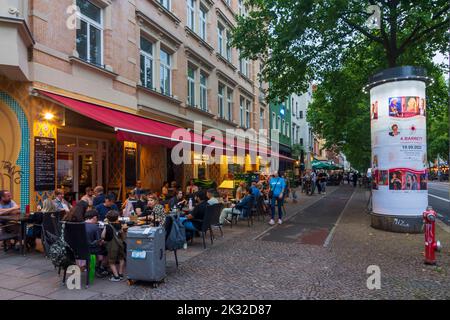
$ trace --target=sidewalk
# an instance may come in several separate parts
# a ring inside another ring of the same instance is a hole
[[[155,289],[143,282],[129,288],[124,282],[116,283],[97,279],[89,289],[69,290],[61,286],[60,281],[50,262],[35,253],[23,258],[14,253],[8,254],[0,253],[0,299],[150,299],[154,300],[167,299],[354,299],[450,299],[450,234],[437,227],[437,234],[444,247],[444,251],[438,255],[438,266],[424,266],[423,261],[423,235],[398,234],[375,230],[370,227],[370,216],[366,213],[367,193],[364,189],[345,186],[329,188],[326,196],[305,196],[301,193],[298,203],[285,204],[288,216],[283,225],[271,227],[266,222],[256,222],[250,229],[244,221],[233,227],[224,226],[224,238],[217,238],[212,247],[208,242],[208,250],[203,250],[201,240],[197,239],[194,246],[180,252],[180,267],[176,270],[171,252],[167,254],[168,265],[166,282]],[[366,271],[369,265],[378,265],[381,270],[381,290],[367,290],[366,281],[369,276]],[[305,226],[327,226],[319,242],[295,241],[303,238]],[[277,232],[281,234],[291,225],[300,225],[299,232],[291,232],[289,237],[276,238]]]

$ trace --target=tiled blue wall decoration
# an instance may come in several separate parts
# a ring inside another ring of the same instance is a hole
[[[0,91],[0,100],[10,107],[10,108],[15,114],[19,123],[21,131],[21,146],[19,156],[16,164],[20,166],[22,172],[21,181],[21,187],[20,200],[22,211],[24,211],[25,207],[29,204],[30,196],[30,132],[28,120],[25,114],[19,104],[11,96],[4,92]]]

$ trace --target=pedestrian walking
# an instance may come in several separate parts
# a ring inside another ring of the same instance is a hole
[[[358,179],[358,176],[356,172],[355,171],[352,175],[353,186],[356,187]]]
[[[275,204],[278,208],[278,224],[282,224],[282,210],[284,195],[285,187],[286,189],[285,181],[281,176],[280,178],[278,171],[275,171],[273,177],[269,181],[270,188],[271,208],[271,219],[269,223],[271,225],[275,224],[274,217],[275,219]]]
[[[314,169],[311,173],[311,177],[310,175],[311,181],[311,195],[313,195],[316,187],[317,177],[317,175]]]

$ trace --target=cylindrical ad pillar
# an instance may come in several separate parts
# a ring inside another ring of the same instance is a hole
[[[426,83],[431,80],[427,77],[424,69],[415,67],[400,67],[385,70],[373,76],[367,88],[370,89],[371,118],[372,176],[372,216],[371,223],[372,227],[395,232],[416,233],[422,231],[422,214],[428,204],[428,195],[427,184],[428,180],[427,163],[426,118]]]

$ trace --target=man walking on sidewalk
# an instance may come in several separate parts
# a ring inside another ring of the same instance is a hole
[[[285,180],[281,177],[279,175],[278,171],[275,171],[273,177],[269,180],[271,199],[271,219],[269,223],[271,225],[275,224],[274,217],[275,219],[275,202],[277,203],[278,211],[278,224],[282,224],[282,209],[283,203],[284,193],[286,186]]]

